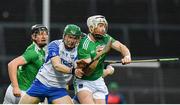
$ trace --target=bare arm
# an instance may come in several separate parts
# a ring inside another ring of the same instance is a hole
[[[123,58],[125,56],[130,56],[130,53],[128,48],[124,45],[118,41],[115,41],[114,44],[113,42],[111,47],[122,54]]]
[[[122,63],[127,64],[131,62],[131,55],[129,49],[124,45],[118,41],[114,41],[116,42],[112,43],[111,47],[117,51],[120,52],[123,57],[122,62]]]
[[[16,96],[20,96],[20,91],[17,78],[17,71],[19,66],[26,64],[26,62],[23,56],[20,56],[14,59],[10,62],[8,64],[8,71],[10,80],[12,84],[13,90],[13,94]]]

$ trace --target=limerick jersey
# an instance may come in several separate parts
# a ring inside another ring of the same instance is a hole
[[[36,76],[36,73],[37,75],[39,69],[42,65],[44,63],[45,53],[45,49],[41,49],[33,42],[26,50],[23,54],[22,56],[23,56],[26,62],[26,64],[22,66],[19,67],[18,70],[17,76],[18,80],[18,82],[20,89],[26,91],[31,85]]]
[[[66,74],[58,71],[54,69],[54,68],[51,62],[51,58],[57,56],[59,56],[61,60],[61,63],[71,68],[72,67],[75,65],[75,61],[77,60],[77,48],[75,48],[70,51],[69,51],[66,49],[65,49],[63,40],[54,40],[56,41],[52,41],[48,46],[48,53],[46,57],[45,63],[43,65],[40,69],[38,73],[36,78],[42,83],[47,86],[50,87],[65,88],[67,83],[71,79],[72,75],[73,74]]]
[[[87,37],[82,38],[79,44],[78,49],[78,59],[85,59],[89,58],[94,59],[94,58],[97,54],[96,55],[96,50],[100,47],[104,47],[108,42],[111,38],[113,43],[116,40],[114,39],[110,36],[107,34],[105,34],[101,40],[99,40],[95,41],[95,42],[90,39],[89,35],[85,36]],[[84,76],[80,79],[89,80],[96,80],[101,77],[103,73],[104,65],[103,63],[105,59],[106,54],[103,54],[99,59],[99,61],[95,69],[89,76]]]

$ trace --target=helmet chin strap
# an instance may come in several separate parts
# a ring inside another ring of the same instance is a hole
[[[74,48],[71,48],[67,46],[65,41],[63,40],[65,48],[66,48],[66,50],[70,51]]]
[[[46,43],[42,44],[38,44],[37,41],[32,39],[35,44],[36,42],[36,45],[40,48],[42,48],[46,46],[48,44]]]
[[[38,46],[41,48],[45,47],[47,44],[39,44]]]
[[[92,36],[93,36],[95,40],[101,40],[103,37],[103,35],[97,34],[92,34]]]
[[[74,48],[71,48],[65,45],[66,50],[70,51]]]

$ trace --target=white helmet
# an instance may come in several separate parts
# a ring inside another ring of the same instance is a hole
[[[97,27],[99,23],[104,23],[106,26],[106,31],[107,33],[108,24],[104,16],[100,15],[96,15],[89,17],[87,20],[87,25],[88,27],[90,32],[93,33],[94,29]]]

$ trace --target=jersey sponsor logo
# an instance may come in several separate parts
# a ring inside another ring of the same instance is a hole
[[[65,60],[62,58],[61,59],[62,64],[67,65],[65,66],[72,67],[73,66],[72,62],[69,62]]]
[[[99,52],[103,50],[105,46],[106,45],[100,45],[96,47],[96,52]]]
[[[100,45],[95,48],[101,50],[104,49],[105,45]]]
[[[83,88],[83,84],[79,84],[78,86],[79,88]]]

